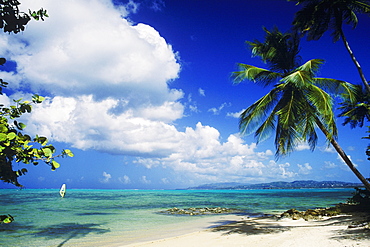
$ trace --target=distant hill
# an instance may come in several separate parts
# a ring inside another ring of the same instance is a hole
[[[277,182],[254,184],[229,183],[222,183],[206,184],[195,187],[191,187],[187,189],[248,189],[289,189],[312,188],[348,188],[359,187],[363,185],[360,183],[354,183],[335,181],[323,181],[305,180],[301,180],[303,181],[285,182],[281,181]]]
[[[195,187],[187,188],[190,189],[224,189],[233,188],[241,186],[248,186],[249,184],[238,183],[234,182],[230,182],[228,183],[217,183],[205,184]]]

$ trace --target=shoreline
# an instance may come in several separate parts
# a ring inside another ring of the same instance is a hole
[[[239,246],[242,247],[266,246],[277,247],[282,246],[317,247],[329,247],[370,246],[370,229],[365,226],[349,228],[348,226],[359,220],[363,219],[363,215],[341,215],[306,221],[302,219],[296,220],[285,218],[279,219],[275,216],[270,216],[253,218],[236,215],[225,215],[216,221],[204,222],[203,228],[198,225],[202,222],[194,222],[185,229],[173,229],[172,234],[166,235],[160,235],[155,238],[140,241],[132,243],[121,242],[117,239],[109,244],[105,243],[97,246],[124,247],[212,247],[216,246],[229,247]]]
[[[152,229],[150,228],[142,230],[139,232],[132,232],[131,236],[127,238],[127,233],[121,236],[110,236],[110,239],[105,239],[103,242],[100,238],[94,241],[90,238],[87,242],[74,241],[69,242],[66,246],[93,247],[109,247],[132,246],[136,246],[137,244],[156,241],[160,241],[166,239],[177,238],[177,237],[216,228],[225,225],[232,224],[238,222],[243,218],[247,218],[247,216],[243,216],[239,214],[226,214],[224,215],[214,215],[192,216],[177,216],[180,217],[191,217],[191,220],[184,222],[173,223],[163,226],[163,225],[158,229]]]

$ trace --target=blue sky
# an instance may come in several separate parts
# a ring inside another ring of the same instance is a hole
[[[30,21],[25,32],[17,35],[1,34],[0,54],[10,61],[0,76],[11,84],[0,99],[5,104],[16,98],[29,98],[33,92],[47,96],[47,100],[23,119],[28,133],[46,135],[58,149],[69,148],[75,153],[75,158],[60,159],[61,167],[55,171],[43,164],[28,167],[29,173],[18,180],[27,188],[57,188],[64,182],[71,188],[163,189],[184,188],[206,183],[227,182],[256,183],[273,181],[322,180],[358,181],[320,134],[317,149],[312,153],[304,143],[290,156],[276,160],[272,137],[256,146],[253,136],[240,137],[238,133],[238,113],[269,91],[251,82],[233,85],[229,75],[236,70],[236,62],[264,66],[258,58],[253,58],[245,43],[256,39],[263,41],[263,26],[270,29],[277,25],[282,31],[288,31],[295,13],[300,7],[291,2],[274,0],[247,1],[171,0],[155,0],[117,1],[104,0],[54,1],[39,0],[21,4],[21,10],[46,8],[50,16],[43,22]],[[360,79],[341,41],[334,44],[328,32],[320,41],[301,41],[302,62],[318,57],[326,61],[319,75],[359,83]],[[364,152],[368,143],[360,138],[366,135],[366,128],[350,130],[349,126],[341,127],[342,120],[338,118],[339,136],[338,141],[365,177],[370,176],[370,168]],[[344,28],[351,46],[366,73],[370,67],[370,51],[364,44],[369,37],[369,17],[361,17],[357,29]],[[0,188],[10,188],[13,186],[1,183]]]

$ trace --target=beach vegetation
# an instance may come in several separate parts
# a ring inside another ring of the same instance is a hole
[[[360,189],[362,188],[355,187],[355,192],[354,192],[352,197],[350,198],[348,202],[352,204],[358,205],[363,208],[366,208],[369,213],[370,211],[370,191],[365,189]]]
[[[36,94],[32,96],[32,100],[14,99],[13,105],[7,106],[0,104],[0,180],[13,184],[18,187],[23,187],[18,181],[19,176],[25,175],[28,171],[26,168],[18,168],[13,163],[18,163],[38,165],[40,161],[45,163],[50,166],[52,170],[59,168],[60,164],[54,159],[57,157],[73,157],[73,153],[68,149],[63,150],[60,154],[56,154],[56,149],[53,145],[49,143],[47,138],[39,135],[32,137],[24,132],[26,125],[18,120],[24,114],[32,112],[33,105],[42,103],[46,99],[42,96]],[[21,12],[19,9],[20,2],[15,0],[0,1],[0,27],[4,32],[17,33],[24,31],[26,25],[31,19],[42,20],[48,16],[46,10],[42,9],[35,11],[29,11],[29,13]],[[3,94],[3,89],[8,86],[8,82],[0,79],[0,94]],[[6,64],[6,58],[0,58],[0,65]]]
[[[266,87],[272,88],[269,92],[246,109],[241,113],[239,125],[241,135],[254,133],[257,143],[265,140],[275,133],[276,158],[288,155],[301,143],[306,142],[312,151],[316,148],[318,137],[316,129],[320,129],[325,136],[329,146],[331,144],[343,160],[370,192],[370,184],[357,169],[337,142],[337,130],[334,112],[334,96],[342,97],[351,102],[355,102],[356,86],[350,83],[338,79],[315,77],[324,62],[322,59],[312,59],[302,64],[299,54],[300,39],[297,32],[283,33],[276,28],[270,31],[265,28],[265,41],[261,42],[257,40],[247,43],[252,51],[252,55],[260,57],[269,69],[238,63],[238,71],[232,73],[235,85],[246,80],[252,81]]]

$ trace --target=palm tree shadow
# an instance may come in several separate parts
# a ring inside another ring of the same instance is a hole
[[[68,223],[64,223],[62,224],[52,225],[39,230],[39,231],[34,234],[38,236],[44,237],[49,239],[60,238],[66,239],[57,246],[59,247],[63,246],[65,244],[70,240],[76,238],[80,238],[84,237],[88,234],[93,233],[98,234],[102,234],[106,233],[110,231],[109,229],[105,229],[98,227],[101,225],[97,224],[86,224]]]
[[[240,221],[234,222],[230,224],[222,225],[211,229],[211,231],[218,232],[223,232],[222,236],[223,235],[228,235],[233,233],[249,235],[267,234],[278,233],[291,230],[291,227],[286,226],[282,226],[277,223],[262,223],[251,220],[246,220],[248,221]]]
[[[370,239],[370,229],[363,227],[353,228],[347,227],[355,223],[367,222],[368,223],[370,219],[366,218],[362,215],[356,217],[349,215],[343,215],[321,220],[316,222],[311,222],[311,224],[305,225],[286,226],[279,224],[279,220],[268,222],[263,222],[252,220],[241,221],[237,221],[232,223],[215,227],[210,229],[211,231],[216,232],[220,232],[224,235],[234,234],[253,235],[274,234],[289,231],[295,228],[308,228],[317,227],[336,226],[341,225],[346,226],[346,229],[338,230],[333,230],[333,234],[332,239],[343,240],[343,239],[362,240],[366,240]]]
[[[354,229],[349,229],[338,231],[338,233],[337,235],[332,238],[334,239],[341,240],[346,239],[350,239],[355,241],[368,240],[370,239],[370,229],[361,227],[360,228]]]

